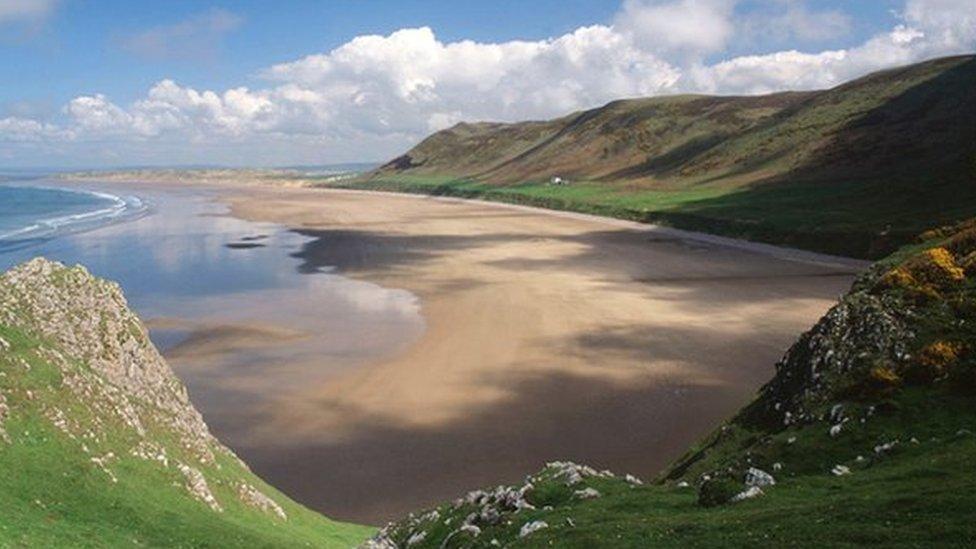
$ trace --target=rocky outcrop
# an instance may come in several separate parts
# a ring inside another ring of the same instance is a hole
[[[187,493],[218,513],[225,508],[211,490],[206,471],[220,468],[216,455],[225,454],[246,470],[246,466],[212,436],[201,415],[190,402],[187,391],[149,339],[147,328],[128,307],[119,285],[96,278],[79,266],[70,268],[39,257],[0,275],[0,325],[46,343],[32,350],[42,361],[57,368],[60,387],[67,388],[86,409],[84,414],[66,414],[57,402],[42,405],[41,413],[59,431],[80,444],[90,463],[112,483],[119,482],[115,468],[120,457],[114,452],[98,452],[94,449],[108,440],[132,440],[123,454],[148,461],[182,475]],[[236,484],[237,499],[248,506],[283,520],[288,518],[282,506],[243,479]],[[2,425],[10,411],[5,395],[0,390],[0,441],[10,440]],[[0,337],[0,353],[8,353],[13,345]],[[22,357],[14,359],[26,373],[32,368]],[[168,451],[166,441],[176,442]]]
[[[222,448],[211,435],[202,417],[190,402],[185,388],[149,340],[147,329],[129,308],[118,284],[95,278],[80,266],[70,268],[38,257],[0,276],[0,324],[22,329],[33,336],[53,342],[59,350],[48,350],[50,360],[63,366],[64,382],[87,400],[112,409],[124,418],[126,424],[141,435],[145,434],[144,412],[150,413],[154,421],[161,420],[180,436],[181,445],[193,449],[200,461],[213,462],[213,448]],[[68,365],[72,359],[86,363],[95,376]]]
[[[9,438],[4,428],[4,422],[9,411],[5,396],[0,392],[0,441],[7,442]]]
[[[273,514],[282,520],[287,520],[287,515],[281,506],[269,497],[251,485],[246,483],[242,483],[238,485],[238,495],[240,500],[247,505],[258,509],[266,513]]]
[[[18,539],[20,545],[44,547],[64,545],[60,536],[86,540],[96,532],[113,532],[103,544],[132,543],[151,546],[234,546],[255,547],[300,546],[350,547],[369,535],[366,528],[338,524],[303,509],[261,482],[238,458],[214,437],[188,397],[188,392],[149,339],[147,329],[128,306],[118,285],[94,277],[81,267],[69,267],[43,259],[35,259],[0,275],[0,461],[14,489],[4,494],[1,512],[18,520],[5,523],[0,539]],[[86,509],[81,518],[63,513],[63,509]],[[51,513],[23,512],[42,503]],[[50,528],[53,521],[79,529]]]
[[[549,462],[543,471],[529,476],[519,486],[501,486],[488,490],[474,490],[455,500],[451,504],[416,515],[411,515],[402,521],[389,524],[360,547],[370,549],[410,546],[428,539],[432,531],[450,527],[445,539],[461,546],[467,541],[481,538],[484,530],[504,525],[521,524],[521,537],[526,537],[549,526],[545,521],[529,519],[524,514],[534,512],[547,512],[553,509],[552,504],[566,505],[575,502],[599,499],[604,494],[590,486],[585,486],[586,481],[609,481],[632,489],[643,484],[636,476],[619,477],[609,470],[597,470],[588,466],[566,461]],[[562,502],[547,502],[537,505],[531,501],[542,493],[549,493],[555,487],[565,492]]]
[[[779,424],[783,426],[814,420],[812,411],[833,399],[839,391],[849,386],[852,380],[865,378],[873,368],[903,361],[909,358],[909,347],[915,339],[911,327],[915,322],[912,310],[903,306],[901,301],[890,295],[875,295],[863,289],[849,295],[833,308],[793,346],[776,366],[776,375],[761,391],[758,400],[744,412],[744,419],[765,424]]]
[[[196,498],[204,503],[215,512],[221,512],[224,510],[212,493],[204,475],[197,469],[181,463],[178,467],[180,471],[185,477],[187,490]]]

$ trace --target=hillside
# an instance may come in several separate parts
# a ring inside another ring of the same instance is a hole
[[[756,544],[780,546],[972,546],[976,541],[976,477],[971,473],[976,454],[976,227],[975,219],[960,225],[927,232],[917,242],[877,264],[854,284],[852,290],[788,351],[754,401],[651,482],[570,463],[553,463],[518,486],[471,491],[457,500],[386,526],[370,543],[370,547],[545,547],[750,546]]]
[[[674,96],[617,101],[602,107],[553,120],[516,123],[463,123],[429,136],[410,151],[348,186],[484,198],[609,215],[859,257],[881,258],[927,227],[955,222],[976,214],[976,58],[972,55],[945,58],[876,73],[828,90],[745,97]],[[556,176],[569,180],[567,185],[548,184]]]
[[[145,327],[128,308],[118,285],[94,278],[81,267],[70,268],[37,258],[0,276],[0,470],[0,545],[40,547],[164,546],[169,547],[248,547],[285,546],[349,547],[368,535],[370,529],[333,522],[303,508],[254,476],[243,462],[213,437],[183,387],[149,340]]]

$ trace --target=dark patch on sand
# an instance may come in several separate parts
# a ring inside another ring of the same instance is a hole
[[[224,244],[226,247],[232,249],[249,249],[265,247],[265,244],[256,243],[252,242],[236,242]]]

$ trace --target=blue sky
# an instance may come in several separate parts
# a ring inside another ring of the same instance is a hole
[[[0,0],[0,166],[162,164],[205,162],[266,165],[384,159],[438,128],[463,119],[509,120],[552,116],[627,96],[685,92],[750,93],[829,86],[880,67],[974,49],[972,8],[962,0],[624,0],[454,1],[188,1],[142,2],[107,0]]]
[[[165,77],[200,88],[224,88],[244,84],[255,85],[254,73],[264,67],[312,53],[328,51],[361,34],[388,34],[400,28],[430,26],[444,42],[468,39],[484,42],[498,42],[519,39],[535,40],[562,35],[584,25],[610,22],[621,5],[618,0],[498,0],[487,2],[348,0],[331,1],[252,1],[222,2],[178,1],[155,2],[62,0],[42,30],[14,30],[13,37],[0,41],[0,66],[7,67],[0,79],[0,115],[6,115],[18,104],[37,103],[36,108],[53,111],[77,94],[102,93],[120,102],[133,101],[155,82]],[[214,8],[240,16],[240,26],[226,33],[213,59],[147,59],[124,49],[123,38],[158,26],[173,25]],[[832,1],[811,2],[811,6],[845,10],[855,23],[850,34],[833,43],[842,47],[854,44],[892,24],[899,1]],[[761,1],[739,6],[742,13],[762,8]],[[746,44],[739,53],[761,51],[763,44]]]
[[[505,0],[492,2],[373,1],[298,1],[294,2],[252,1],[206,3],[198,1],[139,2],[127,1],[76,1],[64,0],[42,30],[14,32],[15,38],[0,41],[0,66],[7,67],[0,79],[0,103],[39,101],[55,107],[82,93],[103,93],[122,103],[134,100],[155,82],[165,77],[203,88],[223,88],[254,82],[253,73],[264,67],[316,52],[328,51],[360,34],[387,34],[403,27],[432,26],[444,40],[504,41],[514,39],[536,39],[560,35],[583,24],[608,21],[620,4],[614,1],[543,0],[526,7],[524,2]],[[214,8],[238,15],[242,22],[222,39],[215,59],[148,59],[126,50],[121,43],[125,37],[162,25],[173,25]],[[512,13],[523,13],[525,17],[511,17]]]

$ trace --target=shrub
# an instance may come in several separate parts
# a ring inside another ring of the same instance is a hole
[[[949,342],[940,340],[930,344],[923,348],[918,355],[917,362],[933,368],[944,368],[950,365],[958,359],[962,347],[957,343]]]
[[[897,267],[888,271],[881,276],[878,282],[879,287],[891,289],[911,289],[919,285],[912,275],[908,271],[901,267]]]
[[[886,290],[899,290],[905,292],[917,300],[922,301],[929,299],[936,299],[940,297],[938,291],[929,284],[920,283],[910,272],[903,267],[897,267],[888,271],[880,277],[872,290],[876,293],[880,293]]]
[[[950,286],[965,279],[965,273],[956,263],[953,256],[947,249],[939,247],[927,250],[918,255],[913,257],[906,261],[903,267],[908,271],[915,280],[923,284],[929,284],[939,288]]]
[[[736,495],[744,490],[744,485],[738,482],[728,478],[719,478],[705,481],[699,489],[698,500],[699,505],[706,507],[714,507],[727,503]]]
[[[922,384],[930,383],[943,376],[947,370],[958,358],[961,348],[958,344],[944,341],[937,341],[921,349],[917,356],[906,372],[906,379],[911,382]]]
[[[866,377],[861,384],[861,396],[872,397],[884,396],[891,393],[901,385],[902,381],[900,376],[889,365],[878,365],[871,368],[868,372]]]

